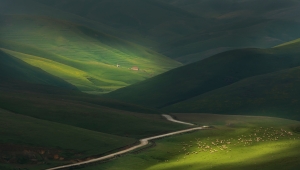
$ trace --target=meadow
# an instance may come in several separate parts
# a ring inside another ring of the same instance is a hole
[[[131,43],[101,32],[96,31],[92,29],[66,21],[36,16],[7,15],[1,17],[1,28],[0,26],[1,37],[0,48],[7,53],[18,58],[31,65],[43,69],[43,70],[72,84],[82,91],[93,93],[105,93],[146,79],[181,65],[180,63],[170,59],[149,49],[139,45]],[[140,71],[134,71],[130,69],[134,66],[140,67]]]
[[[97,170],[101,169],[116,170],[136,169],[143,170],[166,170],[187,169],[191,170],[202,169],[264,169],[268,170],[275,169],[288,169],[292,170],[300,167],[300,155],[298,151],[300,148],[300,135],[296,127],[300,126],[300,122],[290,120],[266,117],[220,115],[206,114],[172,114],[180,120],[187,121],[201,125],[210,125],[212,128],[208,130],[201,130],[196,132],[169,137],[155,141],[155,147],[136,153],[128,154],[114,160],[94,166],[85,167],[84,170]]]

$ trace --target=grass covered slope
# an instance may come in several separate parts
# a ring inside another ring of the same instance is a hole
[[[122,89],[117,90],[106,95],[108,97],[151,107],[162,108],[191,98],[205,93],[231,84],[239,81],[245,78],[273,72],[298,66],[300,65],[299,48],[300,44],[293,44],[293,47],[288,48],[256,49],[244,49],[234,50],[222,53],[216,55],[201,61],[178,68],[144,81]]]
[[[180,120],[194,123],[202,125],[210,125],[215,127],[214,129],[206,130],[164,138],[155,141],[156,147],[147,150],[137,154],[130,154],[97,166],[92,166],[81,169],[86,170],[96,170],[100,169],[113,170],[128,170],[132,169],[155,170],[180,170],[184,169],[191,170],[208,169],[219,170],[230,169],[237,170],[244,169],[248,170],[257,169],[271,170],[276,169],[285,169],[292,170],[296,169],[300,166],[299,161],[300,156],[298,151],[300,147],[300,137],[299,133],[296,129],[300,124],[298,121],[266,117],[217,115],[207,114],[172,114]]]
[[[223,114],[249,114],[281,117],[299,120],[300,118],[299,108],[300,104],[298,100],[300,93],[297,87],[299,86],[299,75],[300,67],[295,67],[290,69],[286,69],[271,73],[247,78],[232,84],[206,93],[179,103],[169,106],[163,109],[173,112],[209,112]],[[299,39],[274,47],[273,50],[290,51],[296,53],[300,50],[294,50],[299,47],[300,43]]]
[[[74,86],[62,80],[57,77],[51,75],[36,67],[34,67],[14,57],[3,52],[3,50],[0,50],[0,81],[1,83],[14,82],[18,82],[23,81],[29,83],[33,83],[40,84],[49,85],[70,89],[77,89]]]
[[[134,143],[136,139],[127,138],[84,129],[34,118],[14,113],[0,109],[0,132],[1,136],[0,141],[0,168],[4,169],[5,166],[13,168],[43,169],[60,164],[68,163],[72,160],[81,159],[103,153]],[[76,141],[74,138],[76,135]]]
[[[51,19],[44,17],[22,16],[2,16],[0,29],[1,37],[1,47],[7,50],[6,52],[32,65],[40,68],[49,73],[61,78],[77,87],[83,91],[108,92],[134,83],[164,72],[180,65],[180,63],[174,61],[153,51],[141,46],[127,42],[112,36],[78,25],[69,22]],[[134,66],[140,67],[140,71],[133,71],[129,69]],[[116,64],[120,65],[119,69]]]

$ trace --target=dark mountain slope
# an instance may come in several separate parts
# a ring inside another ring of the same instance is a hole
[[[162,108],[176,103],[228,85],[241,80],[245,78],[259,75],[290,68],[296,67],[300,65],[300,52],[299,48],[300,44],[299,42],[287,46],[269,49],[243,49],[230,51],[218,54],[207,59],[175,69],[150,79],[113,92],[106,95],[108,97],[134,103],[158,108]]]
[[[109,0],[111,1],[103,0],[89,0],[85,1],[75,0],[67,0],[63,1],[57,0],[36,0],[36,1],[47,5],[57,9],[78,15],[82,17],[102,23],[122,32],[124,32],[133,37],[128,37],[126,38],[133,40],[137,37],[145,37],[150,43],[152,39],[155,43],[153,45],[167,41],[167,40],[186,35],[191,31],[195,32],[203,23],[204,20],[188,12],[170,5],[151,0]]]

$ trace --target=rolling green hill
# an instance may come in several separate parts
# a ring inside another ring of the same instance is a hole
[[[295,120],[300,120],[300,103],[299,99],[300,93],[298,86],[300,85],[300,67],[293,68],[263,75],[248,78],[232,84],[231,85],[214,90],[190,99],[167,107],[163,109],[172,112],[197,113],[201,112],[204,113],[211,112],[209,113],[228,114],[261,115],[268,116],[289,118]]]
[[[148,78],[166,71],[175,67],[180,66],[180,63],[174,61],[153,51],[143,47],[82,26],[63,21],[43,17],[23,16],[2,16],[0,31],[1,37],[0,48],[7,53],[20,59],[31,65],[38,67],[49,73],[62,79],[72,84],[82,91],[103,93],[117,89]],[[129,68],[135,66],[139,67],[141,71],[134,71]],[[121,67],[116,67],[118,63]]]
[[[219,88],[224,87],[241,80],[250,77],[296,67],[300,65],[300,60],[299,56],[300,52],[299,47],[300,43],[295,43],[290,45],[271,49],[243,49],[230,51],[219,54],[198,62],[181,67],[147,80],[119,90],[107,94],[108,97],[147,106],[162,108],[191,98]]]
[[[106,99],[76,91],[69,91],[50,86],[46,86],[24,83],[10,84],[0,83],[0,108],[16,113],[40,119],[78,127],[104,133],[135,138],[139,138],[182,128],[185,126],[172,123],[167,121],[159,114],[160,112],[134,105]]]

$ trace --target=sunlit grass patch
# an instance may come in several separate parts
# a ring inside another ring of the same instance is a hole
[[[82,169],[89,170],[105,169],[112,170],[127,170],[131,169],[150,170],[180,170],[184,169],[189,170],[216,169],[221,170],[226,169],[230,170],[249,169],[266,169],[272,170],[278,167],[284,167],[287,169],[292,169],[300,166],[300,153],[297,152],[300,148],[300,135],[293,130],[299,122],[290,120],[266,117],[244,116],[230,116],[207,114],[173,114],[180,120],[188,121],[203,125],[209,125],[215,128],[208,130],[204,130],[191,133],[178,135],[154,141],[157,144],[152,148],[137,154],[133,154],[127,155],[116,160],[105,163],[98,166],[92,166]],[[185,117],[185,119],[180,118]]]
[[[232,166],[252,164],[258,164],[288,156],[296,154],[290,151],[291,148],[300,148],[300,140],[299,135],[295,135],[291,132],[281,129],[275,129],[271,128],[267,129],[261,128],[251,130],[245,133],[241,133],[238,131],[227,133],[218,137],[219,136],[208,137],[203,139],[197,138],[193,140],[180,143],[182,148],[176,148],[180,154],[173,158],[164,160],[164,162],[150,167],[149,169],[180,169],[184,166],[191,167],[187,169],[204,169],[208,169],[225,165],[228,166]]]

